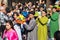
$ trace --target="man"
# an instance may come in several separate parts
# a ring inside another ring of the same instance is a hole
[[[54,35],[54,39],[56,40],[60,40],[60,31],[56,31]]]
[[[59,31],[59,26],[58,22],[59,16],[58,12],[56,11],[56,7],[53,7],[52,11],[54,12],[50,13],[51,17],[50,26],[50,33],[52,40],[54,39],[54,34],[58,29]]]
[[[27,40],[37,40],[37,28],[36,21],[35,21],[33,13],[29,14],[28,21],[29,19],[29,21],[28,25],[27,23],[24,23],[24,25],[27,31],[28,31],[28,35]]]

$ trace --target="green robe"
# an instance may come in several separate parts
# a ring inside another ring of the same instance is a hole
[[[51,38],[54,38],[54,34],[58,29],[59,31],[59,23],[58,25],[59,14],[57,12],[53,12],[55,13],[52,13],[50,24],[50,32]]]
[[[37,30],[38,36],[38,40],[47,40],[47,25],[48,19],[45,15],[44,17],[38,18],[37,17],[36,21],[38,25],[38,32]]]

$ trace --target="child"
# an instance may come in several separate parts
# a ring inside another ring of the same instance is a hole
[[[6,28],[3,35],[3,40],[18,40],[18,37],[16,31],[14,30],[12,20],[11,22],[10,20],[6,22]]]

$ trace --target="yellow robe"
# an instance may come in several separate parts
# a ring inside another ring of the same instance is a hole
[[[38,25],[38,32],[37,30],[38,34],[38,40],[47,40],[47,34],[48,36],[47,31],[47,25],[48,19],[45,15],[44,17],[38,18],[37,17],[36,21]]]

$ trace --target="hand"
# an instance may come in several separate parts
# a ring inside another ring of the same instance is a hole
[[[52,14],[53,13],[50,13],[50,17]]]
[[[26,22],[22,23],[25,24],[26,24]]]
[[[38,18],[41,18],[41,16],[38,16]]]
[[[27,19],[30,20],[30,18]]]

